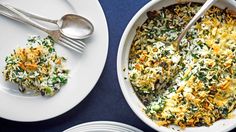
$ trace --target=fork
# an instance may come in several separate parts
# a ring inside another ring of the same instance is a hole
[[[1,14],[6,17],[11,18],[11,19],[19,21],[23,23],[28,24],[45,32],[52,37],[53,40],[57,43],[63,46],[71,49],[77,52],[82,53],[85,48],[85,43],[84,43],[81,41],[77,41],[67,37],[60,32],[60,30],[52,30],[45,27],[34,21],[22,13],[15,9],[10,6],[3,4],[0,3],[0,7],[1,6],[8,10],[7,11],[1,10],[0,13]]]

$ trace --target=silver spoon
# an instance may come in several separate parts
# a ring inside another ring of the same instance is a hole
[[[207,10],[214,4],[215,4],[217,0],[207,0],[205,3],[197,13],[191,20],[187,25],[182,31],[181,33],[175,41],[174,43],[173,43],[176,48],[177,52],[179,49],[179,45],[182,39],[190,28],[194,25],[197,20],[199,20],[200,17],[204,15]]]
[[[39,20],[50,23],[55,24],[58,26],[61,33],[66,36],[73,39],[84,39],[90,37],[94,31],[94,27],[92,23],[87,19],[81,16],[73,14],[67,14],[62,17],[58,20],[54,20],[50,19],[34,14],[18,9],[9,5],[6,6],[8,6],[15,9],[16,10],[31,18],[38,20]]]
[[[75,41],[76,40],[66,37],[68,36],[63,35],[59,29],[53,29],[53,30],[46,27],[40,24],[35,21],[34,21],[30,18],[17,10],[11,7],[0,3],[0,14],[7,17],[12,19],[23,23],[28,24],[43,31],[49,35],[51,36],[51,37],[55,42],[64,46],[80,53],[82,53],[84,48],[86,47],[86,44],[79,40]]]

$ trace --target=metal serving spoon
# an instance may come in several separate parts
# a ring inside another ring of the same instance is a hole
[[[56,29],[51,29],[44,26],[38,23],[22,13],[15,9],[9,6],[2,4],[0,4],[0,14],[4,16],[12,19],[23,23],[28,24],[43,31],[49,35],[51,36],[51,37],[55,42],[64,46],[80,53],[82,53],[84,49],[86,46],[86,44],[79,40],[77,40],[77,41],[62,34],[60,30],[58,28]]]
[[[200,17],[204,15],[207,10],[215,3],[216,3],[217,0],[207,0],[205,3],[197,13],[191,20],[187,25],[182,31],[181,33],[175,41],[174,43],[173,43],[176,48],[177,52],[179,49],[179,45],[182,39],[190,28],[194,25],[197,20],[199,20]]]
[[[73,39],[84,39],[90,37],[94,31],[94,27],[92,23],[87,19],[81,16],[73,14],[67,14],[62,17],[58,20],[54,20],[50,19],[34,14],[18,9],[9,5],[6,6],[13,8],[18,11],[27,16],[30,18],[31,18],[42,21],[50,23],[55,24],[57,25],[61,33],[66,36]]]

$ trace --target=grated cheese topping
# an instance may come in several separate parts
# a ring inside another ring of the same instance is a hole
[[[200,9],[201,5],[196,3],[189,3],[185,4],[178,4],[164,8],[159,11],[149,11],[147,14],[148,18],[144,24],[137,28],[135,37],[132,43],[129,58],[129,79],[133,87],[140,99],[146,107],[146,114],[160,125],[166,126],[172,124],[182,127],[193,126],[207,126],[211,125],[218,120],[223,118],[227,118],[236,107],[236,20],[235,16],[217,7],[213,7],[190,29],[182,40],[179,46],[180,51],[176,51],[173,45],[166,45],[165,42],[173,42],[177,38],[181,31],[190,20],[196,13]]]
[[[54,48],[54,41],[49,37],[45,38],[41,38],[38,36],[28,38],[27,48],[17,48],[11,55],[7,56],[5,61],[6,63],[5,69],[3,72],[6,81],[10,81],[19,85],[19,92],[26,93],[30,91],[37,95],[40,94],[43,96],[52,96],[56,94],[60,90],[62,86],[66,84],[68,79],[68,70],[64,68],[63,63],[66,59],[63,57],[58,56]]]

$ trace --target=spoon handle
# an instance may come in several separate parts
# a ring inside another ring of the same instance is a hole
[[[16,10],[29,17],[35,19],[47,22],[57,24],[57,20],[54,20],[43,17],[32,13],[27,12],[23,10],[13,7],[9,5],[8,6],[15,9]]]
[[[179,47],[179,43],[180,43],[182,39],[190,28],[191,28],[200,17],[204,15],[204,13],[218,0],[207,0],[205,3],[197,13],[191,20],[187,25],[182,31],[180,35],[178,37],[176,41],[177,41],[177,47]]]
[[[9,6],[4,4],[0,3],[0,7],[2,7],[6,10],[1,9],[0,14],[1,14],[9,18],[19,21],[23,23],[28,24],[34,27],[46,32],[47,33],[51,33],[51,30],[50,30],[43,26],[32,20],[28,17],[20,12]]]

